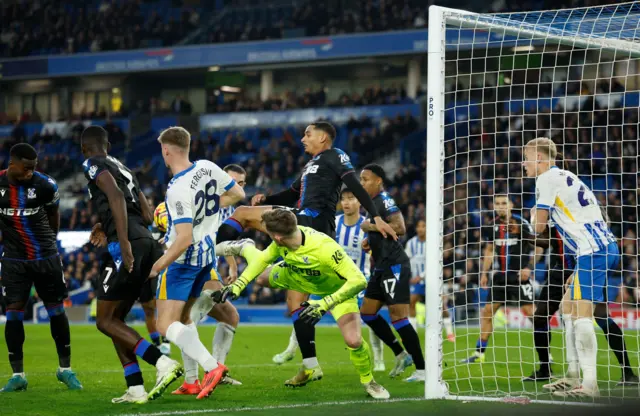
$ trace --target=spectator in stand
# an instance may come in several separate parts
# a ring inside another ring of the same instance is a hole
[[[170,106],[171,110],[174,114],[189,115],[192,113],[192,107],[191,103],[184,99],[182,95],[178,95],[172,102]]]

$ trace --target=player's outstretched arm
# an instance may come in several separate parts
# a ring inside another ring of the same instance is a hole
[[[393,230],[398,236],[402,236],[406,234],[406,227],[402,213],[399,210],[385,219]],[[365,221],[361,226],[363,231],[368,232],[380,232],[377,224],[371,224],[370,221]]]
[[[243,188],[236,183],[220,197],[220,206],[223,208],[234,205],[243,200],[246,196]]]
[[[250,262],[241,275],[237,280],[223,289],[219,295],[219,299],[213,298],[218,302],[224,302],[228,298],[237,299],[246,286],[254,280],[270,265],[279,257],[279,252],[275,243],[271,243],[266,249],[256,256],[254,260]]]
[[[133,268],[133,256],[130,243],[128,239],[128,217],[124,195],[116,183],[115,179],[109,171],[105,170],[96,177],[95,181],[97,186],[106,196],[108,200],[110,210],[114,219],[116,231],[118,238],[125,268],[131,272]]]
[[[263,196],[257,195],[252,198],[252,205],[276,205],[287,206],[289,207],[294,206],[300,197],[300,190],[301,178],[298,178],[292,185],[291,187],[285,190],[275,194],[268,196]]]

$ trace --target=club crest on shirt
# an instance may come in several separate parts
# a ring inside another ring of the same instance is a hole
[[[34,188],[30,188],[28,189],[27,198],[30,199],[35,199],[36,197],[35,189]]]
[[[89,167],[88,173],[90,178],[95,179],[96,174],[98,169],[98,166],[96,165]]]
[[[309,260],[308,256],[303,256],[303,261],[305,264],[309,264]]]

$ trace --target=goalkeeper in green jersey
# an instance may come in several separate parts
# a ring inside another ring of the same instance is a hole
[[[366,287],[367,282],[363,274],[338,243],[330,237],[308,227],[298,226],[295,214],[288,209],[275,209],[262,213],[262,221],[267,232],[273,241],[264,251],[257,250],[254,246],[246,247],[244,255],[249,255],[252,259],[240,277],[232,284],[213,294],[214,301],[223,302],[227,299],[236,299],[249,283],[262,274],[260,284],[267,287],[289,289],[308,294],[322,296],[321,300],[311,300],[304,302],[294,314],[298,314],[300,320],[309,324],[309,328],[318,323],[326,312],[330,311],[339,327],[350,353],[350,358],[360,376],[360,380],[369,396],[378,399],[388,399],[390,396],[387,390],[376,382],[373,377],[373,363],[370,347],[361,335],[361,320],[356,296]],[[316,363],[303,363],[303,367],[297,377],[302,385],[321,378],[322,374],[316,358],[309,358]],[[284,260],[276,265],[266,274],[262,273],[281,256]]]

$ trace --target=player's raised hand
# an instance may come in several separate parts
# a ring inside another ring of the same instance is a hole
[[[100,248],[102,247],[106,247],[107,243],[107,238],[102,227],[102,223],[96,223],[93,227],[90,236],[90,242],[95,246]]]
[[[130,273],[133,271],[134,262],[134,258],[130,242],[126,241],[124,244],[120,243],[121,254],[124,268]]]
[[[398,237],[396,233],[391,226],[380,217],[375,217],[374,220],[377,228],[380,233],[386,238],[390,235],[393,240],[397,241]]]
[[[263,204],[266,199],[266,196],[263,194],[257,194],[253,196],[251,200],[251,205],[253,206],[257,206]]]

